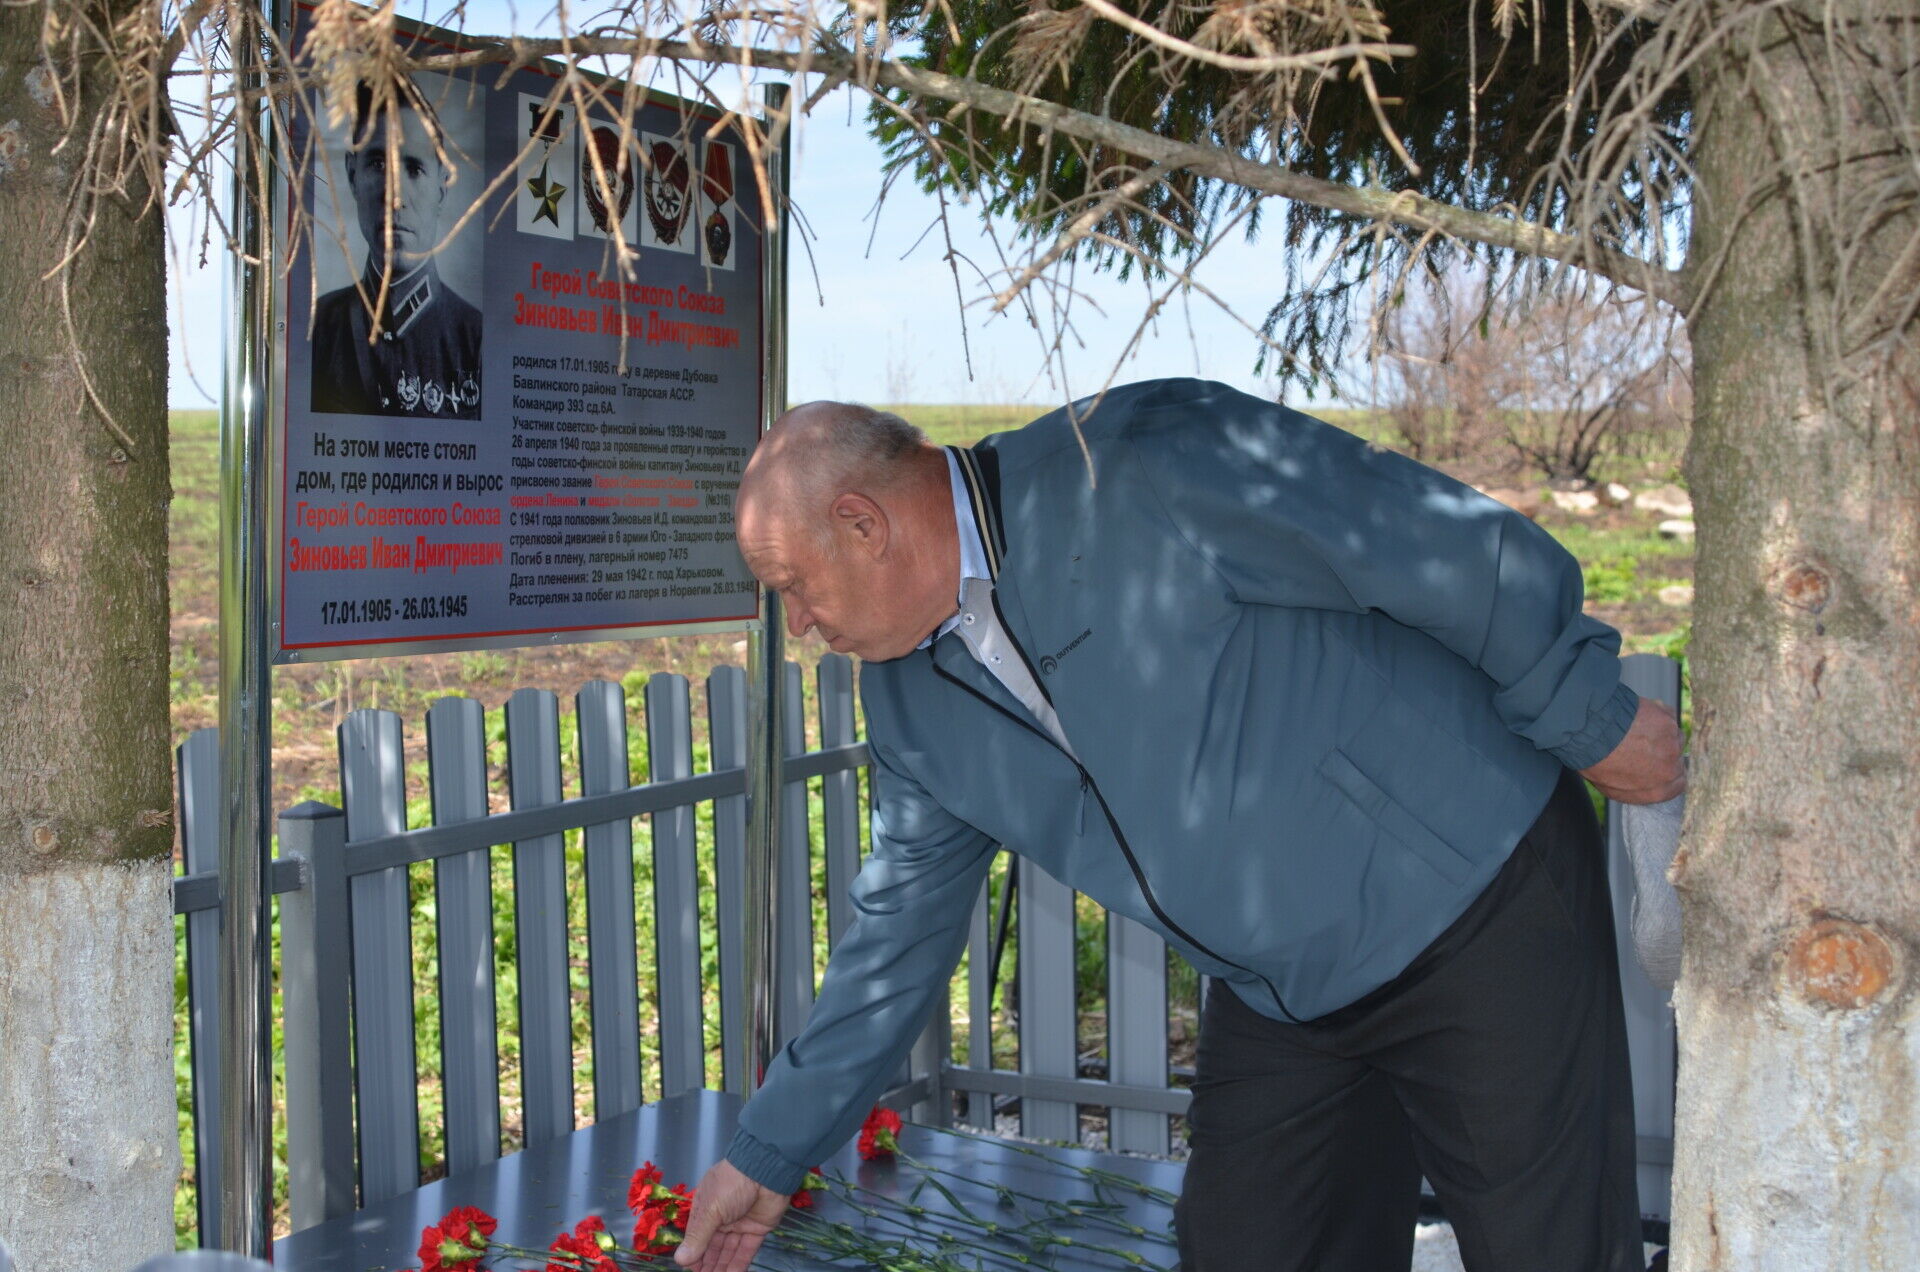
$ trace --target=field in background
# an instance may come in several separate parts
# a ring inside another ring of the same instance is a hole
[[[488,711],[489,761],[496,806],[505,805],[503,704],[512,690],[533,685],[560,696],[564,757],[574,764],[571,696],[590,679],[622,682],[633,719],[633,774],[641,782],[647,773],[644,734],[637,718],[646,678],[658,671],[679,672],[692,682],[696,772],[706,766],[704,677],[714,665],[744,662],[745,641],[735,634],[299,665],[276,669],[273,687],[274,809],[308,798],[338,804],[335,728],[357,706],[393,709],[405,721],[410,826],[427,821],[424,715],[434,699],[457,694],[476,698]],[[1590,611],[1622,629],[1629,649],[1679,653],[1685,647],[1691,604],[1661,601],[1660,591],[1692,581],[1692,543],[1659,536],[1659,515],[1621,507],[1583,516],[1561,511],[1502,454],[1445,467],[1479,486],[1538,496],[1537,519],[1583,563]],[[217,722],[218,428],[213,412],[178,412],[172,421],[171,696],[175,739]],[[433,999],[433,924],[415,923],[416,1028],[422,1076],[422,1164],[438,1156],[438,1012]],[[892,408],[922,426],[936,443],[959,444],[1030,421],[1046,408],[1018,406],[912,405]],[[591,1116],[592,1079],[578,835],[569,840],[570,929],[581,937],[573,962],[578,1107],[583,1120]],[[494,854],[499,1015],[503,1023],[515,1019],[510,854]],[[1196,1017],[1192,971],[1174,957],[1170,982],[1172,1060],[1176,1066],[1191,1063]],[[190,1154],[175,1214],[182,1244],[193,1245],[192,1172],[184,1019],[184,963],[177,974],[183,1148]],[[1084,897],[1077,922],[1078,974],[1082,986],[1104,986],[1104,918]],[[1638,489],[1674,480],[1677,456],[1615,460],[1603,475]],[[503,1130],[509,1148],[518,1141],[517,1047],[510,1031],[502,1031]],[[1097,1051],[1104,1034],[1104,989],[1089,988],[1079,1003],[1084,1051]],[[994,1018],[996,1063],[1012,1065],[1013,1017],[1003,1001]],[[651,874],[635,872],[640,940],[651,942]],[[1323,418],[1379,441],[1375,419],[1358,411],[1320,411]],[[811,667],[826,649],[812,637],[790,645],[790,656],[809,669],[807,714],[814,715]],[[816,969],[825,961],[823,880],[816,878]],[[711,816],[697,817],[703,871],[711,881]],[[429,903],[431,868],[413,868],[416,902]],[[709,1002],[709,1052],[717,1085],[717,1002]],[[276,1153],[284,1182],[284,1126],[276,1128]],[[647,826],[635,826],[636,853],[648,852]],[[641,959],[642,994],[650,993],[651,959]],[[1002,972],[1010,976],[1017,947],[1010,942]],[[956,1056],[964,1056],[965,1026],[956,1027]],[[704,982],[715,984],[711,947]],[[817,746],[817,723],[809,718],[808,736]],[[643,1060],[656,1061],[643,1037]],[[1103,1125],[1090,1113],[1082,1126]]]

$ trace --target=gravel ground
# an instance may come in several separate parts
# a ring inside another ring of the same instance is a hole
[[[1411,1272],[1463,1272],[1457,1244],[1449,1224],[1422,1224],[1417,1226]]]
[[[1463,1272],[1458,1246],[1449,1224],[1422,1224],[1417,1227],[1413,1259],[1410,1272]],[[1643,1257],[1649,1261],[1663,1248],[1653,1244],[1643,1246]]]

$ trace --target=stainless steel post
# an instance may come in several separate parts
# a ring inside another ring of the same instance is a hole
[[[233,11],[231,37],[237,95],[232,227],[237,238],[230,281],[238,328],[225,344],[226,372],[221,414],[219,652],[219,696],[222,786],[220,987],[222,1012],[220,1141],[221,1179],[219,1243],[232,1252],[262,1258],[269,1256],[271,1196],[270,910],[268,825],[271,674],[266,648],[267,397],[271,348],[270,155],[256,104],[265,79],[259,12],[242,5]]]
[[[777,858],[782,768],[782,681],[784,666],[784,619],[777,594],[762,590],[758,628],[749,636],[748,819],[744,880],[746,985],[748,993],[745,1065],[750,1089],[758,1086],[777,1047],[774,988],[778,981],[776,922],[779,900]],[[762,302],[765,346],[762,432],[786,409],[786,306],[788,149],[784,142],[768,161],[777,216],[764,241]],[[772,122],[785,113],[789,87],[778,83],[765,89],[766,117]]]

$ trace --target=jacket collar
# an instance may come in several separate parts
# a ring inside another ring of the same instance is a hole
[[[998,584],[1006,544],[1000,510],[1000,493],[997,455],[987,448],[949,447],[949,451],[956,459],[986,557],[990,578]]]
[[[934,640],[925,650],[938,674],[960,685],[975,695],[988,700],[1016,719],[1033,720],[1031,711],[1008,689],[1004,683],[971,654],[963,640],[955,638]]]

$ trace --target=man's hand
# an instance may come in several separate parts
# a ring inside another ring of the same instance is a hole
[[[1608,798],[1621,803],[1644,804],[1663,802],[1680,794],[1686,789],[1686,774],[1681,762],[1681,733],[1674,712],[1658,700],[1642,697],[1630,728],[1609,756],[1580,772]]]
[[[776,1226],[788,1206],[790,1198],[763,1187],[722,1159],[707,1172],[696,1190],[694,1204],[684,1238],[674,1256],[676,1263],[702,1272],[745,1272],[766,1235]]]

